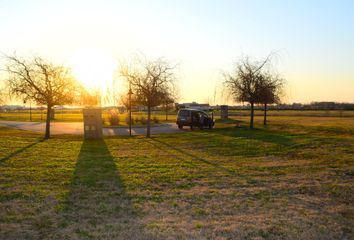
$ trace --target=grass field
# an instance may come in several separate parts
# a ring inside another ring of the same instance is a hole
[[[326,111],[322,110],[268,110],[268,116],[273,116],[278,117],[282,116],[293,117],[354,117],[354,111],[350,111],[330,110]],[[36,110],[32,110],[31,118],[30,115],[29,110],[14,110],[9,112],[0,112],[0,120],[21,121],[30,121],[30,119],[33,121],[45,121],[46,117],[45,111]],[[60,109],[56,111],[55,119],[52,121],[65,122],[81,122],[83,119],[82,110],[76,109],[71,110],[69,109],[65,109],[62,111]],[[156,117],[160,123],[169,122],[175,122],[177,111],[171,110],[168,115],[168,120],[166,120],[165,112],[157,111],[153,111],[152,118]],[[242,117],[248,117],[250,113],[249,110],[230,110],[229,114],[231,118]],[[146,112],[132,112],[133,123],[136,125],[141,125],[141,123],[134,120],[139,119],[142,117],[147,118]],[[119,118],[119,126],[126,126],[127,124],[126,119],[128,115],[126,113],[118,114]],[[104,109],[103,114],[104,124],[109,126],[109,111]],[[255,116],[263,116],[263,111],[259,110],[255,110]],[[217,119],[220,115],[220,111],[215,111],[215,116]]]
[[[269,116],[279,116],[298,117],[354,117],[354,111],[352,110],[268,110],[267,112]],[[249,116],[250,112],[250,110],[230,110],[228,115],[235,116]],[[257,109],[256,111],[255,109],[255,116],[263,116],[264,112],[261,110]]]
[[[84,141],[81,137],[57,136],[45,141],[41,141],[41,135],[12,129],[0,128],[0,239],[354,239],[354,118],[318,117],[289,117],[279,116],[270,118],[270,125],[264,128],[257,121],[255,130],[247,130],[247,117],[238,117],[241,121],[241,127],[235,127],[231,124],[219,123],[216,129],[168,135],[156,135],[150,139],[143,137],[122,137],[106,138],[100,141]]]
[[[15,121],[31,121],[44,122],[46,119],[46,115],[44,111],[42,112],[39,110],[33,110],[30,116],[29,110],[20,110],[22,111],[0,112],[0,120]],[[82,110],[66,110],[62,111],[57,109],[53,122],[83,122],[83,117]],[[176,112],[173,111],[168,114],[168,118],[166,121],[166,117],[165,113],[159,112],[157,111],[152,113],[152,124],[154,124],[154,119],[157,119],[159,124],[160,123],[175,122],[176,118]],[[140,122],[142,117],[146,119],[148,118],[146,112],[133,112],[132,115],[133,125],[145,125]],[[119,117],[119,126],[127,126],[128,124],[127,120],[128,114],[126,113],[122,113],[118,115]],[[105,126],[110,126],[109,117],[110,115],[108,110],[104,110],[102,114],[103,122]]]

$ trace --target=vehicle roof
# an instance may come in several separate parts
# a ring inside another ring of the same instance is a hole
[[[186,109],[181,109],[178,111],[190,111],[199,112],[206,113],[206,114],[208,113],[202,110],[188,108]]]

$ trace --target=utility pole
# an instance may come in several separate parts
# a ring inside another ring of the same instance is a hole
[[[132,118],[131,111],[131,95],[133,94],[131,89],[131,85],[129,82],[129,93],[128,91],[129,99],[129,136],[131,136]]]
[[[30,103],[30,121],[32,121],[32,116],[31,105],[31,101]]]
[[[31,101],[30,103],[29,113],[30,117],[30,121],[32,121],[32,117],[31,106]],[[26,111],[26,109],[25,105],[27,102],[24,98],[23,102],[24,106],[24,111]]]
[[[165,104],[165,113],[166,115],[165,118],[166,116],[165,120],[168,121],[168,103],[166,99]]]

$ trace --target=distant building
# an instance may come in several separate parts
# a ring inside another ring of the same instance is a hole
[[[196,109],[200,110],[207,111],[211,110],[211,108],[209,104],[201,104],[194,102],[190,102],[192,103],[184,103],[178,104],[177,102],[176,107],[178,109],[185,108]]]
[[[2,108],[1,109],[5,111],[17,110],[21,110],[25,109],[24,106],[18,105],[4,105],[0,107]]]

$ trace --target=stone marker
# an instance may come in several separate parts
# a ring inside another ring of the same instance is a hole
[[[87,139],[101,139],[103,135],[102,132],[102,110],[99,108],[85,108],[87,109],[83,109],[83,113],[84,131],[84,138]]]
[[[227,120],[228,118],[228,105],[220,105],[221,117],[222,120]]]

